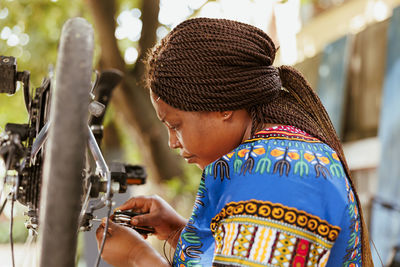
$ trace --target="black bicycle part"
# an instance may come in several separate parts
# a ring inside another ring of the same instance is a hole
[[[146,183],[147,174],[144,167],[139,165],[124,164],[122,163],[114,162],[110,164],[110,168],[112,180],[118,182],[120,186],[119,193],[125,193],[128,185],[141,185]]]
[[[14,94],[16,92],[17,72],[17,67],[16,60],[14,57],[4,56],[0,56],[0,93]]]
[[[31,157],[31,150],[33,142],[48,121],[49,105],[49,101],[51,89],[50,80],[45,77],[40,87],[36,88],[35,93],[29,104],[29,123],[26,130],[26,140],[24,144],[25,150],[25,160],[18,173],[18,188],[16,198],[19,202],[28,207],[28,212],[25,213],[29,218],[26,224],[26,228],[37,228],[38,222],[40,195],[42,180],[42,172],[44,151],[41,149],[32,160]],[[27,125],[18,126],[19,127],[25,126]]]
[[[29,91],[29,87],[30,73],[27,71],[17,72],[17,63],[15,58],[10,56],[0,56],[0,93],[6,93],[11,95],[16,92],[17,85],[17,81],[23,82],[24,93],[24,97],[26,108],[29,111],[30,96]]]
[[[96,96],[95,100],[101,103],[107,107],[113,91],[116,87],[121,81],[123,77],[123,73],[116,69],[109,69],[103,70],[100,74],[99,79],[95,88],[94,89],[94,95]],[[91,116],[89,121],[89,125],[103,125],[104,114],[103,112],[102,116],[97,117]]]
[[[146,183],[147,174],[144,167],[140,165],[136,165],[126,164],[117,162],[113,162],[109,164],[111,176],[111,180],[119,185],[117,193],[126,193],[128,185],[141,185]],[[90,177],[90,181],[92,185],[90,192],[90,197],[95,198],[99,197],[100,193],[105,193],[106,191],[107,182],[101,180],[100,176],[93,174]]]

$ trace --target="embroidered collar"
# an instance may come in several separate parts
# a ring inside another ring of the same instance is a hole
[[[300,140],[310,142],[321,142],[320,140],[301,130],[293,126],[287,125],[279,125],[281,126],[276,126],[268,128],[267,128],[256,133],[249,139],[245,141],[245,143],[250,142],[261,139],[271,139],[271,138],[291,140]]]

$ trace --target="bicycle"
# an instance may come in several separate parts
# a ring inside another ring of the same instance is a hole
[[[17,72],[15,57],[0,56],[0,93],[15,94],[17,81],[22,81],[25,103],[29,116],[28,124],[7,124],[5,131],[0,136],[0,159],[2,158],[7,171],[3,184],[11,187],[9,198],[12,211],[15,200],[28,207],[26,227],[38,234],[40,251],[39,258],[39,266],[75,266],[78,230],[91,230],[92,220],[96,219],[92,212],[107,206],[108,219],[111,215],[112,197],[113,193],[125,193],[128,185],[145,184],[146,172],[142,166],[117,163],[109,165],[105,162],[99,147],[103,131],[102,126],[105,110],[113,90],[122,78],[122,72],[110,70],[97,75],[92,83],[92,65],[94,45],[93,28],[84,18],[72,18],[64,24],[61,35],[55,73],[54,89],[52,80],[46,76],[39,88],[30,94],[29,83],[30,74],[26,71]],[[99,263],[106,236],[105,231],[97,260],[95,266]],[[0,208],[0,215],[7,202],[7,197]],[[13,252],[12,229],[10,234],[11,248]],[[12,252],[12,261],[14,266],[14,257]],[[94,97],[95,90],[99,95]],[[11,217],[11,230],[13,221]]]

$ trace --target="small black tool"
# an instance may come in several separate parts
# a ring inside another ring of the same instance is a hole
[[[143,234],[151,234],[155,232],[154,228],[150,227],[142,226],[134,226],[130,224],[131,219],[136,216],[142,214],[140,213],[134,212],[131,210],[126,210],[122,211],[120,210],[116,210],[112,216],[112,221],[116,223],[124,226],[129,227],[137,231],[138,233]]]

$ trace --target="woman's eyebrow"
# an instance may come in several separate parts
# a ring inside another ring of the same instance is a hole
[[[165,117],[164,117],[161,119],[159,120],[164,124],[168,126],[170,126],[170,124],[166,119],[165,121]]]
[[[166,115],[165,114],[161,114],[157,113],[157,116],[159,120],[163,123],[165,122]]]

